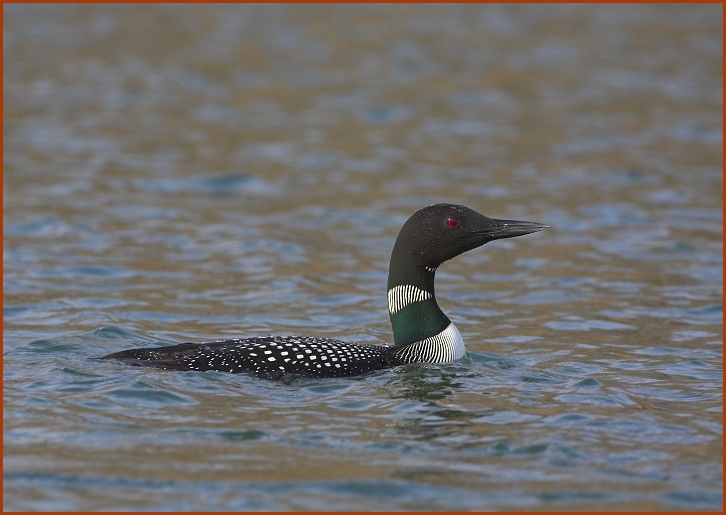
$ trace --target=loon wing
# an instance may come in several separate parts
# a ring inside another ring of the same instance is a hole
[[[163,347],[130,349],[104,356],[96,359],[114,359],[130,365],[151,367],[172,370],[194,370],[201,371],[212,370],[230,372],[248,372],[267,377],[281,377],[289,375],[301,375],[311,377],[340,377],[361,374],[394,366],[400,364],[388,347],[359,344],[330,339],[305,337],[267,337],[236,339],[206,343],[187,343]]]

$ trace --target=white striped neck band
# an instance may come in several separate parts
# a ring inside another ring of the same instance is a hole
[[[416,302],[427,300],[433,298],[432,294],[413,285],[400,285],[392,288],[388,291],[388,305],[390,314],[394,314],[410,304]]]

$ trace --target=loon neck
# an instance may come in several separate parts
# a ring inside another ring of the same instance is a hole
[[[394,244],[391,256],[388,280],[389,311],[394,334],[395,346],[424,347],[431,350],[431,343],[439,346],[454,342],[457,356],[463,350],[463,341],[454,329],[444,332],[452,324],[436,303],[434,292],[434,276],[437,267],[448,260],[497,239],[515,237],[543,230],[547,225],[521,221],[492,219],[464,206],[448,204],[435,204],[419,210],[404,223]]]
[[[394,274],[394,267],[389,271],[388,290],[388,302],[389,312],[394,338],[395,346],[404,346],[434,337],[446,329],[452,323],[439,307],[435,299],[434,284],[435,268],[427,268],[423,266],[411,267],[407,270],[399,268]]]

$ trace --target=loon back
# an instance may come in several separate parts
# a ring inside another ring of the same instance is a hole
[[[409,218],[402,228],[395,242],[390,261],[388,281],[388,308],[394,336],[394,346],[365,345],[324,338],[289,336],[272,336],[201,343],[187,343],[164,347],[131,349],[104,356],[98,359],[115,359],[129,364],[173,370],[214,370],[234,373],[247,372],[263,378],[278,378],[291,376],[324,377],[353,376],[409,363],[443,363],[462,358],[465,353],[464,342],[457,328],[440,309],[435,299],[434,282],[436,269],[444,262],[493,240],[524,235],[546,229],[547,225],[530,222],[492,219],[464,206],[447,204],[436,204],[421,209]]]

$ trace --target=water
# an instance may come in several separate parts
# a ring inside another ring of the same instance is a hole
[[[4,509],[9,510],[718,510],[722,508],[722,7],[718,5],[325,5],[5,5],[4,290]],[[437,297],[464,336],[470,355],[461,362],[439,366],[412,365],[359,378],[275,382],[228,374],[145,370],[87,359],[125,348],[269,333],[317,335],[375,344],[391,341],[385,294],[388,259],[397,230],[418,207],[440,201],[463,203],[488,215],[547,223],[553,228],[534,235],[494,242],[443,265],[437,276]]]

